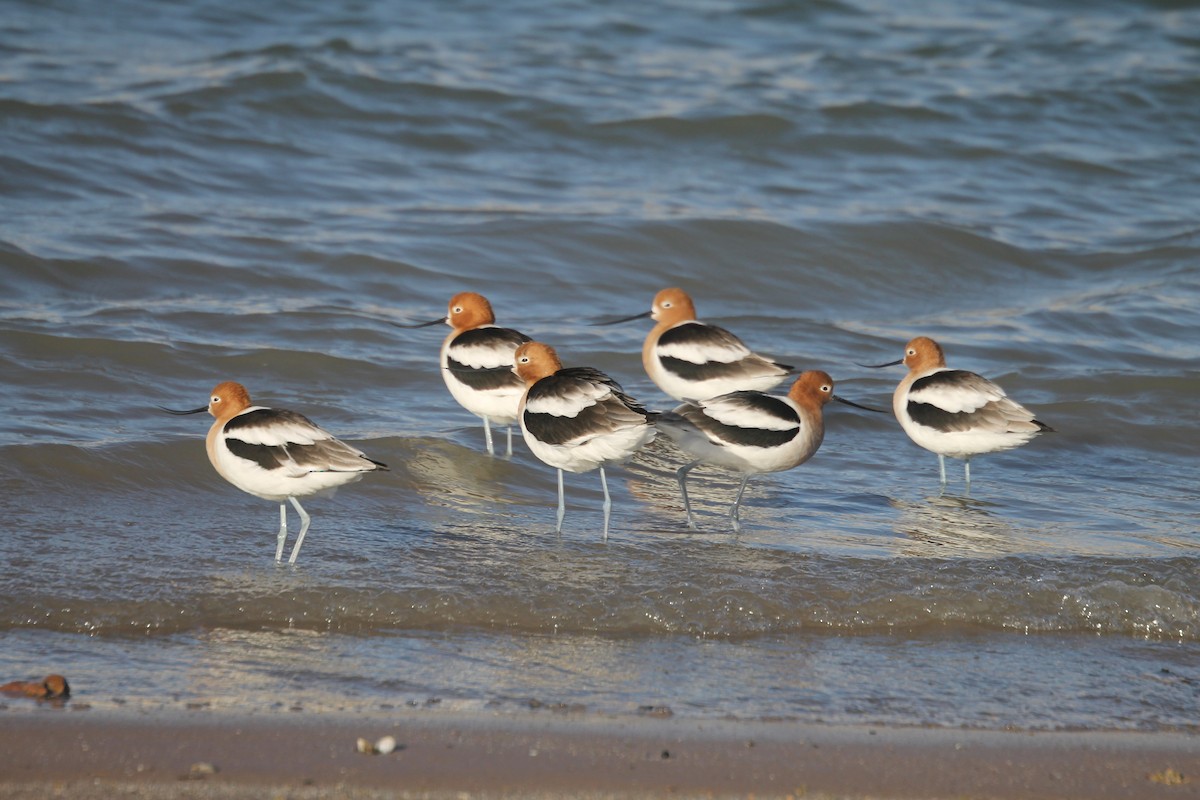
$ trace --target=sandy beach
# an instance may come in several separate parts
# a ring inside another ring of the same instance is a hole
[[[708,722],[666,718],[603,718],[547,712],[518,717],[411,713],[367,721],[182,715],[115,717],[65,709],[44,713],[7,712],[0,719],[0,798],[454,797],[660,797],[1049,798],[1171,798],[1200,796],[1200,738],[1185,734],[1018,732],[821,726],[786,722]],[[360,736],[373,742],[386,735],[396,738],[396,751],[385,755],[359,753],[355,743]]]

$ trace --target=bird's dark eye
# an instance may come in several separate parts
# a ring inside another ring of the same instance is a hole
[[[668,308],[672,307],[673,304],[669,301],[665,301],[661,304],[663,308]]]
[[[214,396],[210,399],[212,403],[218,403],[220,402],[220,398],[218,396]]]
[[[828,393],[832,391],[832,387],[828,385],[823,385],[820,387],[820,391],[824,393]]]
[[[460,306],[453,308],[453,313],[458,314],[462,313],[464,309]]]

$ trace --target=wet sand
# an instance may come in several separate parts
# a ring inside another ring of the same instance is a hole
[[[141,798],[360,797],[655,797],[1092,798],[1167,798],[1200,796],[1200,736],[1183,734],[1001,732],[823,726],[785,722],[712,722],[634,717],[618,719],[552,713],[512,716],[399,714],[393,719],[241,718],[203,714],[116,717],[67,708],[0,712],[0,798]],[[389,755],[364,755],[355,748],[358,737],[374,740],[393,735],[399,746]]]

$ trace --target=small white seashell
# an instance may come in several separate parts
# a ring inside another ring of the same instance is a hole
[[[356,742],[356,748],[359,753],[371,754],[375,752],[374,747],[371,742],[364,738],[359,737]]]
[[[381,738],[375,743],[375,751],[381,754],[388,754],[394,751],[397,745],[395,738],[389,735]]]

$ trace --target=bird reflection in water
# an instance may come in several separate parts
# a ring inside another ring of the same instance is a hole
[[[994,504],[965,497],[941,494],[918,501],[911,501],[893,498],[888,503],[900,513],[893,526],[898,534],[910,540],[910,544],[905,549],[905,555],[927,556],[931,555],[1001,553],[1017,550],[1015,532],[1010,523],[994,514],[991,509]]]

